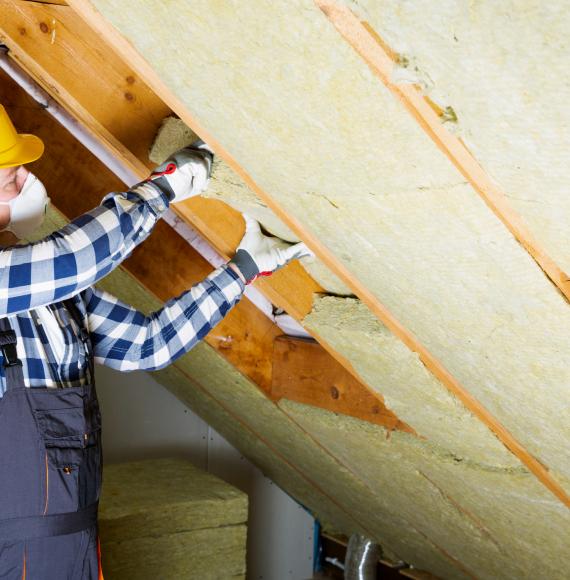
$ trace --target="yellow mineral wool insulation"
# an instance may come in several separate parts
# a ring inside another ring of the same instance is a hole
[[[521,467],[519,462],[482,422],[475,417],[424,367],[416,353],[412,352],[377,320],[360,300],[331,297],[316,298],[312,313],[302,321],[305,327],[321,336],[336,350],[344,355],[364,381],[383,396],[387,406],[402,420],[409,424],[418,434],[460,460],[474,461],[493,467]]]
[[[568,188],[567,152],[570,148],[570,115],[568,111],[570,87],[565,81],[570,53],[570,14],[564,2],[543,3],[533,0],[490,2],[460,2],[445,0],[434,5],[426,0],[399,2],[388,0],[356,0],[345,3],[362,19],[368,22],[390,47],[403,56],[402,62],[412,62],[420,76],[430,79],[428,95],[444,108],[450,105],[457,114],[456,130],[482,165],[503,190],[513,208],[520,213],[546,251],[566,272],[570,272],[570,198]]]
[[[570,512],[547,491],[527,470],[494,469],[444,456],[417,438],[401,432],[393,432],[389,438],[383,428],[345,416],[341,417],[329,412],[292,402],[282,402],[281,406],[304,428],[375,490],[386,507],[407,519],[458,560],[477,578],[493,580],[518,578],[532,580],[539,578],[565,579],[570,565],[570,555],[567,548],[570,535]]]
[[[248,214],[261,223],[265,230],[272,235],[293,243],[301,240],[265,205],[245,183],[226,163],[216,156],[214,160],[212,175],[208,188],[204,193],[204,197],[223,201],[238,211]],[[174,117],[167,117],[163,122],[149,152],[150,161],[160,164],[172,153],[185,146],[190,144],[198,138],[195,133],[180,120]],[[329,292],[336,295],[350,295],[352,292],[318,260],[312,258],[300,260],[302,264],[321,286]]]
[[[195,467],[187,461],[176,459],[158,459],[111,465],[106,466],[99,515],[99,527],[105,577],[123,580],[138,579],[142,580],[191,578],[210,579],[244,576],[245,567],[248,503],[246,495],[218,478]]]
[[[570,350],[570,309],[534,262],[456,170],[332,26],[324,14],[309,0],[296,0],[286,3],[228,3],[127,1],[95,0],[90,2],[128,38],[193,115],[248,172],[260,188],[303,225],[329,251],[386,307],[438,361],[540,461],[557,473],[569,474]],[[176,21],[185,21],[174,42],[169,27],[156,25]]]

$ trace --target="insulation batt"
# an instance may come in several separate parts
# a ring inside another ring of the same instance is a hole
[[[244,577],[246,568],[247,496],[218,478],[195,467],[187,461],[176,459],[159,459],[111,465],[106,467],[99,517],[99,525],[105,577],[127,580],[176,580],[183,578],[217,579],[227,577]]]
[[[446,579],[469,579],[463,567],[486,562],[476,576],[482,578],[535,578],[533,565],[542,560],[560,568],[547,570],[548,578],[562,578],[556,569],[564,569],[570,526],[569,514],[522,466],[512,468],[482,464],[460,457],[410,435],[391,433],[367,423],[285,401],[280,410],[255,386],[208,345],[203,342],[173,365],[152,375],[205,420],[292,496],[313,511],[328,530],[346,535],[361,533],[380,543],[386,556],[394,561],[403,560]],[[119,268],[101,282],[103,288],[146,313],[158,308],[161,303],[130,276]],[[43,235],[62,226],[65,219],[50,207]],[[509,561],[513,553],[531,565],[520,577],[520,565]],[[449,535],[454,536],[450,555],[439,543]],[[371,335],[378,330],[375,320],[363,321]],[[502,575],[494,558],[504,565]],[[494,557],[480,558],[481,551]],[[464,564],[456,563],[467,554]]]
[[[210,183],[203,196],[207,198],[216,199],[224,202],[240,212],[248,214],[261,223],[265,230],[272,235],[289,242],[295,243],[301,241],[255,194],[237,174],[223,161],[215,156]],[[163,122],[151,147],[148,158],[159,165],[171,154],[181,148],[190,144],[198,138],[196,134],[179,119],[172,117],[166,117]],[[312,258],[305,258],[300,261],[304,267],[327,292],[337,295],[351,295],[352,291],[345,285],[319,260]]]

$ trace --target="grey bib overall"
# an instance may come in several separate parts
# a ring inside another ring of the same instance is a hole
[[[0,320],[0,345],[3,355],[7,389],[0,403],[0,580],[97,580],[99,576],[97,537],[97,503],[100,495],[101,475],[100,414],[95,390],[92,357],[88,333],[84,328],[80,313],[71,300],[65,306],[82,331],[81,337],[90,365],[89,384],[82,387],[60,388],[25,388],[21,362],[16,356],[16,336],[7,319]],[[58,367],[50,348],[45,346],[52,372]]]

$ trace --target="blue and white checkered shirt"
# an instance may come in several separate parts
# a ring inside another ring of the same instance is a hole
[[[168,196],[152,183],[142,183],[127,192],[107,195],[99,206],[39,242],[0,249],[0,316],[7,316],[18,338],[17,353],[23,364],[25,384],[30,387],[66,387],[83,385],[87,379],[88,364],[77,326],[70,317],[62,301],[72,297],[90,334],[95,361],[119,370],[154,370],[164,367],[189,350],[208,333],[241,298],[245,287],[235,272],[228,265],[217,269],[202,282],[165,304],[163,308],[148,316],[125,304],[113,296],[92,286],[129,256],[133,249],[147,237],[169,203]],[[62,331],[64,347],[59,360],[58,377],[52,377],[44,348],[46,336],[43,326],[34,324],[30,311],[47,305]],[[3,369],[0,364],[0,397],[6,389]]]

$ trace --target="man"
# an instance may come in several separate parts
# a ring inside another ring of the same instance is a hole
[[[41,224],[49,200],[43,184],[24,167],[41,156],[44,144],[35,136],[18,134],[0,104],[0,275],[0,348],[3,354],[0,376],[0,578],[7,580],[101,579],[96,521],[101,479],[100,416],[93,380],[94,361],[123,371],[161,369],[193,347],[240,300],[246,284],[281,267],[294,258],[310,254],[303,244],[291,246],[262,234],[257,223],[247,218],[245,235],[233,260],[148,317],[92,285],[121,263],[148,234],[169,205],[200,194],[208,182],[213,154],[202,141],[173,155],[146,180],[126,192],[106,195],[101,205],[39,242],[15,245]]]

